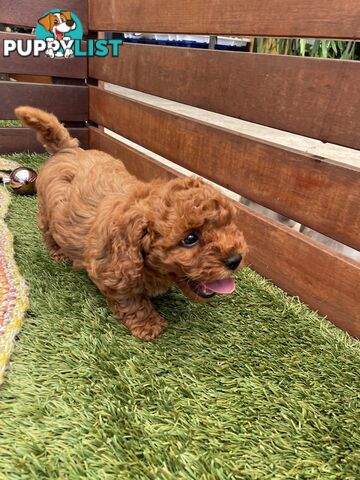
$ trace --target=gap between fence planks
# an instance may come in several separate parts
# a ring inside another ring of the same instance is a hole
[[[0,23],[4,24],[13,25],[20,27],[35,27],[39,18],[43,16],[46,12],[63,7],[64,10],[69,10],[77,15],[81,22],[85,34],[88,30],[88,0],[68,0],[61,5],[58,1],[52,0],[0,0]]]
[[[37,140],[35,134],[32,130],[25,128],[19,128],[11,127],[1,128],[0,126],[0,154],[6,154],[23,152],[46,153],[44,148]],[[82,148],[88,148],[88,128],[84,127],[85,128],[70,128],[69,130],[71,135],[79,139]]]
[[[87,59],[84,57],[71,58],[64,60],[51,59],[45,56],[45,53],[38,57],[29,56],[24,58],[13,51],[9,57],[3,57],[3,40],[23,40],[35,39],[35,35],[30,35],[15,33],[10,33],[0,32],[0,72],[11,74],[16,74],[41,75],[53,77],[64,77],[84,79],[87,77]]]
[[[360,129],[360,69],[359,62],[246,53],[242,52],[228,52],[150,45],[125,44],[120,48],[120,57],[89,58],[89,76],[129,88],[267,126],[313,138],[354,148],[360,148],[360,137],[358,133]]]
[[[14,109],[21,105],[28,105],[43,109],[55,114],[61,121],[84,121],[88,120],[88,87],[76,85],[50,85],[34,83],[18,82],[1,82],[0,94],[1,116],[2,119],[15,119]]]
[[[200,0],[134,0],[128,1],[114,0],[106,4],[105,9],[103,0],[89,0],[89,29],[125,32],[173,33],[213,34],[261,36],[355,39],[360,39],[360,4],[358,0],[347,0],[343,3],[336,0],[305,0],[288,2],[276,0],[212,0],[208,2]]]
[[[263,141],[193,119],[117,94],[90,87],[90,120],[108,128],[158,154],[243,196],[280,213],[356,249],[360,250],[360,169],[336,163]]]
[[[297,296],[312,308],[327,316],[334,323],[354,336],[360,338],[360,313],[357,288],[360,284],[360,264],[344,257],[297,232],[277,222],[270,220],[242,205],[238,204],[239,218],[239,226],[244,232],[250,247],[250,252],[248,261],[255,270],[291,294]],[[90,148],[99,149],[108,153],[123,161],[127,168],[141,179],[148,181],[155,177],[173,178],[180,175],[176,171],[114,139],[95,128],[90,128],[89,135]]]

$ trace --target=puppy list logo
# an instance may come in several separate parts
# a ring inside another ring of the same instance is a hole
[[[81,42],[83,35],[83,29],[79,18],[73,13],[67,10],[53,10],[48,12],[38,20],[38,23],[36,29],[36,38],[46,42],[47,46],[45,54],[51,58],[69,58],[74,56],[75,41]]]
[[[83,36],[83,28],[80,20],[74,13],[64,9],[54,9],[45,13],[38,21],[35,32],[36,36],[35,40],[28,39],[26,40],[4,40],[3,49],[3,53],[4,57],[8,57],[14,52],[23,57],[38,57],[43,53],[50,58],[57,58],[66,59],[74,57],[104,57],[110,55],[117,57],[119,54],[119,46],[122,45],[122,40],[118,39],[108,40],[89,40],[86,42],[82,42]]]

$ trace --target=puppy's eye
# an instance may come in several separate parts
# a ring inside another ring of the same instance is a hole
[[[60,24],[59,23],[59,22],[56,18],[54,21],[55,26],[56,25]]]
[[[191,247],[199,243],[199,237],[197,233],[193,232],[191,232],[181,241],[181,245],[185,247]]]

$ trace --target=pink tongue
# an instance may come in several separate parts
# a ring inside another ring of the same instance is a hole
[[[57,40],[62,40],[64,36],[64,33],[57,30],[56,31]]]
[[[202,284],[205,289],[213,293],[224,294],[230,294],[234,292],[235,288],[235,283],[233,279],[231,278],[226,278],[228,279],[219,280],[211,282],[207,282]]]

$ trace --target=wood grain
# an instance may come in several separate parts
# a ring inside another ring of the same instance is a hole
[[[360,73],[359,62],[257,54],[159,46],[129,44],[125,43],[121,49],[119,57],[89,58],[89,76],[95,78],[179,102],[290,132],[354,148],[360,148]]]
[[[104,151],[119,159],[123,162],[130,173],[145,181],[149,181],[157,177],[162,178],[170,179],[174,177],[173,170],[151,158],[139,152],[135,149],[121,142],[120,142],[106,134],[99,128],[89,127],[89,143],[92,149]]]
[[[342,2],[335,0],[329,0],[325,3],[321,0],[306,0],[286,2],[282,0],[212,0],[208,2],[201,0],[132,0],[128,1],[114,0],[107,3],[105,9],[103,0],[89,0],[89,22],[91,30],[101,30],[125,32],[179,33],[216,34],[262,36],[326,38],[360,38],[360,3],[356,0],[349,0]]]
[[[88,4],[87,0],[68,0],[62,5],[58,1],[52,0],[10,0],[0,0],[0,23],[22,27],[35,27],[39,18],[48,11],[64,7],[77,15],[81,22],[85,33],[88,31]]]
[[[243,231],[250,247],[250,252],[248,261],[255,270],[291,294],[299,296],[301,300],[315,310],[326,316],[331,321],[354,336],[360,338],[360,313],[357,288],[360,284],[360,265],[336,253],[307,237],[265,217],[242,205],[238,204],[239,218],[239,226]],[[179,176],[177,172],[144,155],[101,132],[97,129],[90,129],[90,148],[99,148],[120,159],[129,167],[134,166],[132,173],[136,174],[140,179],[147,181],[155,177],[162,176],[167,179]]]
[[[84,57],[71,58],[64,60],[56,60],[48,58],[44,54],[39,57],[21,57],[16,52],[12,52],[10,57],[3,57],[3,40],[15,40],[19,39],[23,41],[29,39],[33,40],[36,36],[16,33],[0,33],[0,72],[4,72],[12,74],[31,74],[57,77],[80,78],[82,79],[87,77],[87,59]]]
[[[26,128],[0,128],[0,154],[6,154],[23,152],[46,153],[43,147],[36,139],[34,132]],[[88,145],[88,128],[71,128],[70,131],[71,135],[79,139],[82,147],[87,149]]]
[[[14,109],[18,106],[23,105],[28,105],[43,109],[55,114],[61,121],[86,121],[88,118],[88,90],[87,86],[59,85],[51,85],[31,83],[15,82],[2,82],[0,90],[1,119],[15,119]]]
[[[250,137],[196,120],[116,94],[90,87],[90,120],[102,125],[160,155],[245,197],[280,213],[339,241],[360,250],[360,168],[345,166]]]

